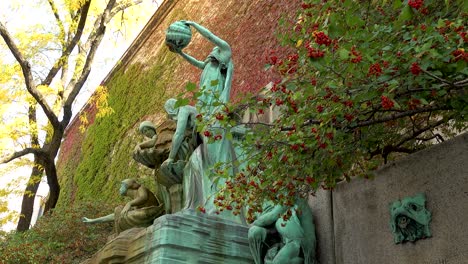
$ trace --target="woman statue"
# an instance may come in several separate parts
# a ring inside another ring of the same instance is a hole
[[[224,108],[223,104],[228,103],[230,94],[233,71],[232,52],[228,43],[215,35],[203,26],[191,21],[177,21],[170,26],[166,33],[166,43],[171,51],[176,52],[191,64],[203,70],[199,85],[201,94],[198,98],[197,107],[203,116],[211,117]],[[235,159],[235,150],[231,141],[227,138],[225,129],[221,129],[217,123],[207,128],[202,139],[203,143],[194,150],[183,171],[184,207],[194,209],[198,207],[204,207],[207,213],[214,213],[218,210],[213,203],[214,195],[226,181],[214,175],[213,168],[216,164],[232,164]],[[187,46],[191,39],[191,33],[190,26],[194,28],[204,37],[216,46],[204,61],[199,61],[181,50]],[[234,216],[230,213],[220,213],[218,216],[241,223],[245,222],[242,217]],[[177,138],[173,137],[173,150],[177,148]],[[238,168],[227,168],[233,176]],[[212,142],[208,139],[212,136],[216,136],[216,140]],[[188,124],[177,119],[178,123]]]
[[[168,43],[171,50],[181,55],[186,60],[193,65],[203,70],[201,75],[199,87],[203,94],[198,99],[197,105],[207,114],[209,115],[213,114],[215,108],[213,104],[216,101],[223,103],[227,103],[229,99],[231,87],[233,70],[232,54],[231,49],[228,43],[215,35],[203,26],[191,21],[178,21],[177,24],[184,23],[187,27],[191,26],[197,30],[200,34],[214,44],[215,46],[212,51],[204,61],[199,61],[193,57],[183,52],[181,46],[173,46]]]

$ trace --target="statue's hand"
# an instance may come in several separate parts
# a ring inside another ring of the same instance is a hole
[[[182,54],[182,50],[176,47],[171,44],[166,43],[166,45],[169,49],[170,51],[178,54]]]
[[[126,204],[122,210],[121,213],[122,215],[127,214],[128,211],[130,210],[131,206],[132,205]]]
[[[181,22],[188,26],[193,25],[193,22],[191,21],[184,20],[180,20],[180,22]]]
[[[86,217],[82,217],[82,222],[87,223],[91,223],[92,222],[91,219],[90,219]]]
[[[161,165],[162,166],[166,166],[167,168],[168,164],[173,163],[174,160],[172,158],[168,158],[168,159],[164,161]]]
[[[141,150],[141,148],[139,144],[136,146],[135,145],[134,152],[140,152]]]

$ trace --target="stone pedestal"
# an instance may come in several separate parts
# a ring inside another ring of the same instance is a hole
[[[162,216],[155,220],[153,225],[147,228],[136,228],[124,231],[110,241],[90,259],[84,262],[85,264],[120,263],[183,264],[210,263],[217,264],[221,263],[234,264],[253,263],[247,238],[248,232],[248,227],[214,216],[207,215],[190,210],[185,210],[177,213]]]
[[[211,263],[216,264],[220,263],[231,264],[253,263],[247,238],[248,231],[248,227],[226,220],[213,216],[209,216],[201,213],[197,213],[192,210],[186,210],[173,214],[159,217],[149,229],[151,229],[147,252],[148,252],[147,263],[172,263],[176,264],[189,263]]]

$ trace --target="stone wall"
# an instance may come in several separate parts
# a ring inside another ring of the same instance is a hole
[[[468,216],[468,132],[453,139],[414,154],[385,166],[376,172],[375,180],[355,179],[348,183],[339,184],[333,192],[319,192],[316,199],[312,198],[311,203],[316,215],[321,263],[356,264],[416,263],[425,264],[437,264],[468,263],[468,227],[466,223]],[[432,215],[430,226],[433,237],[413,242],[395,244],[391,230],[389,205],[394,201],[424,192],[427,200],[426,207]]]

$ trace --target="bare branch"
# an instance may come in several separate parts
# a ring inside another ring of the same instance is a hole
[[[135,0],[133,1],[127,2],[125,3],[121,3],[114,7],[111,12],[109,16],[106,21],[107,24],[117,13],[118,13],[128,8],[142,3],[144,1],[142,0]]]
[[[24,156],[30,154],[35,154],[37,155],[42,153],[43,151],[42,149],[36,148],[25,148],[25,149],[13,153],[1,159],[0,158],[0,163],[4,164],[9,162],[13,160]]]
[[[41,107],[48,119],[54,126],[59,124],[58,118],[54,113],[51,107],[49,106],[44,97],[37,89],[31,71],[31,67],[29,63],[23,56],[5,26],[0,21],[0,34],[9,48],[11,52],[21,67],[25,81],[27,91],[29,92]]]
[[[434,123],[428,125],[415,131],[411,134],[406,136],[403,136],[399,143],[395,146],[398,147],[402,145],[406,142],[408,141],[416,138],[423,133],[429,130],[431,130],[447,122],[452,118],[448,118],[450,119],[442,119]]]
[[[86,60],[82,70],[78,76],[74,76],[68,85],[66,89],[67,93],[64,97],[65,98],[64,109],[64,116],[62,122],[63,125],[66,126],[70,120],[72,114],[71,110],[71,106],[82,87],[87,79],[91,69],[91,65],[94,59],[95,54],[98,47],[105,33],[106,26],[106,22],[117,0],[110,0],[107,5],[102,14],[97,18],[92,32],[91,33],[83,50],[83,54],[88,50],[87,47],[89,44],[89,51],[86,57]]]
[[[459,81],[454,83],[455,86],[467,86],[468,84],[468,79],[464,79],[466,80]]]
[[[393,120],[409,116],[420,113],[436,111],[445,110],[451,110],[452,108],[448,106],[431,106],[431,107],[415,109],[416,110],[410,110],[405,112],[401,112],[386,116],[382,118],[378,119],[374,119],[366,121],[359,122],[355,125],[350,127],[352,129],[359,127],[369,126],[370,125],[387,122]]]
[[[50,85],[50,84],[58,72],[64,64],[63,58],[68,57],[76,46],[78,42],[81,38],[85,25],[87,17],[91,2],[91,0],[87,0],[84,4],[80,9],[78,13],[79,14],[79,20],[77,28],[76,33],[63,51],[61,57],[57,59],[54,65],[49,72],[46,78],[42,82],[43,85]]]
[[[63,44],[65,43],[65,29],[62,21],[58,13],[58,10],[53,0],[48,0],[49,6],[50,6],[54,16],[56,19],[60,32],[60,37]]]
[[[453,84],[454,83],[450,82],[449,81],[435,75],[428,71],[424,70],[422,70],[423,72],[431,77],[440,81],[444,83],[452,86]]]

